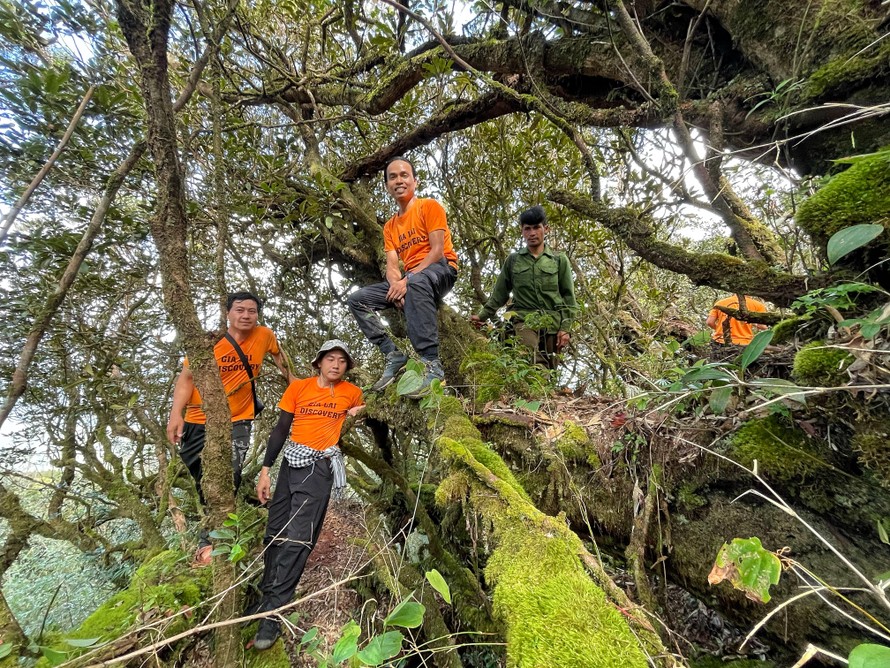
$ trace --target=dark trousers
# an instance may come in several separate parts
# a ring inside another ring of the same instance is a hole
[[[437,311],[442,299],[452,288],[458,273],[443,259],[418,273],[409,275],[403,310],[406,320],[408,337],[412,345],[423,360],[437,359],[439,345]],[[364,287],[348,296],[348,305],[359,327],[368,339],[386,354],[396,349],[384,328],[376,312],[394,306],[385,298],[390,287],[388,280]]]
[[[276,609],[291,601],[304,569],[307,560],[318,539],[330,499],[333,477],[330,460],[322,459],[307,467],[293,468],[285,459],[282,463],[269,509],[267,529],[265,535],[264,573],[260,587],[263,597],[258,611],[268,611]]]
[[[181,440],[179,454],[195,481],[201,504],[205,504],[201,485],[202,473],[201,455],[205,445],[205,424],[185,423]],[[240,486],[244,461],[249,448],[252,425],[252,420],[244,420],[232,423],[232,465],[234,477],[234,485],[236,493]]]

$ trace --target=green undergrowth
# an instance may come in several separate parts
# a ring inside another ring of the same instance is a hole
[[[441,456],[451,464],[453,473],[442,484],[437,492],[437,502],[444,506],[454,502],[469,503],[490,526],[495,545],[485,569],[486,580],[494,587],[493,599],[495,614],[506,624],[507,666],[551,666],[642,667],[648,664],[637,636],[648,636],[644,629],[631,630],[628,622],[591,578],[579,556],[585,552],[581,540],[567,528],[564,517],[549,517],[537,510],[502,459],[479,439],[467,435],[469,420],[464,417],[465,425],[450,419],[437,443]],[[650,637],[646,640],[652,653],[659,651],[658,640]]]
[[[486,403],[497,400],[504,396],[517,396],[529,400],[542,397],[550,388],[551,381],[550,373],[546,368],[530,363],[528,350],[520,345],[511,346],[500,343],[490,342],[486,343],[475,343],[465,354],[460,369],[461,373],[470,387],[473,403],[477,410],[482,409]]]
[[[97,609],[76,629],[61,636],[57,634],[45,645],[58,652],[68,653],[70,658],[86,651],[72,646],[64,639],[98,639],[97,644],[117,638],[136,626],[157,621],[164,636],[169,636],[181,632],[190,626],[191,622],[185,615],[177,615],[182,609],[197,605],[205,598],[211,586],[211,569],[190,569],[187,556],[176,550],[167,550],[152,558],[135,572],[128,587],[110,598]],[[38,667],[50,666],[45,658],[37,662]]]
[[[793,368],[793,376],[800,384],[819,387],[833,387],[844,384],[849,380],[846,370],[854,360],[852,354],[840,348],[828,347],[822,342],[812,342],[799,350],[794,359]]]

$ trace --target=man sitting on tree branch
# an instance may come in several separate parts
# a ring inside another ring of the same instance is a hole
[[[386,280],[360,289],[349,296],[348,305],[360,329],[371,342],[379,347],[386,360],[382,376],[372,387],[372,391],[381,391],[391,383],[409,360],[387,334],[376,312],[394,306],[404,311],[408,337],[427,369],[422,386],[408,397],[416,398],[425,393],[434,379],[444,380],[444,372],[439,359],[438,308],[443,297],[452,289],[457,277],[457,256],[454,250],[444,208],[436,200],[416,197],[417,180],[413,165],[404,157],[394,157],[386,165],[383,172],[386,189],[398,205],[400,211],[385,224],[383,232],[386,257]],[[400,266],[400,260],[404,267],[404,275]]]
[[[284,353],[280,349],[274,333],[268,328],[257,324],[262,305],[260,299],[248,292],[237,292],[227,296],[228,329],[225,337],[214,346],[214,353],[228,401],[232,423],[232,463],[235,491],[239,489],[244,461],[249,446],[252,422],[261,406],[257,401],[254,378],[259,374],[265,355],[269,353],[283,376],[289,381],[296,379],[289,371]],[[179,453],[195,481],[201,504],[205,504],[201,485],[202,471],[201,455],[204,448],[206,416],[202,408],[202,398],[196,387],[187,357],[174,387],[172,406],[167,426],[167,436],[172,443],[181,444]],[[212,548],[207,530],[202,530],[195,558],[195,566],[210,565]]]

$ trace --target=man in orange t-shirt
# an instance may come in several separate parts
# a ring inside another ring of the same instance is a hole
[[[404,310],[409,340],[427,368],[422,387],[410,396],[417,397],[425,393],[433,379],[444,380],[444,372],[440,363],[437,312],[442,299],[452,288],[457,276],[457,257],[454,250],[444,208],[435,200],[416,197],[417,180],[413,165],[404,157],[394,157],[384,167],[385,188],[398,205],[400,211],[385,224],[383,232],[386,257],[386,280],[360,289],[349,295],[348,305],[359,327],[368,339],[380,348],[386,359],[383,374],[371,389],[379,392],[391,383],[407,362],[407,356],[398,349],[385,330],[377,314],[381,310],[394,306]]]
[[[201,454],[204,449],[206,416],[201,406],[202,400],[194,381],[187,358],[174,386],[172,406],[167,426],[167,436],[172,443],[180,444],[180,455],[196,483],[200,501],[204,504],[201,482],[202,475]],[[252,422],[254,418],[254,394],[250,380],[238,353],[227,339],[223,338],[214,346],[214,353],[228,399],[232,423],[232,465],[236,492],[240,485],[243,462],[249,447]],[[228,334],[238,343],[248,360],[254,379],[259,373],[265,355],[269,353],[283,376],[289,380],[294,378],[288,368],[284,354],[280,349],[274,333],[268,328],[257,324],[262,302],[248,291],[229,294],[227,301]],[[202,531],[195,557],[196,565],[208,565],[210,561],[211,545],[206,531]]]
[[[767,326],[760,324],[754,324],[733,318],[718,309],[719,306],[740,311],[738,295],[733,295],[716,302],[707,319],[707,326],[714,330],[711,338],[715,343],[723,344],[748,345],[754,337],[753,329],[765,330]],[[763,303],[753,297],[744,296],[747,311],[764,313],[768,310]],[[730,341],[724,341],[724,331],[728,326]]]
[[[278,422],[270,435],[257,487],[257,496],[263,504],[272,498],[264,540],[264,572],[260,587],[262,598],[247,609],[247,614],[273,611],[287,604],[292,598],[308,558],[318,539],[332,492],[346,487],[346,479],[342,453],[338,446],[342,428],[347,416],[355,416],[364,407],[361,389],[343,379],[345,373],[355,365],[345,343],[335,339],[324,342],[312,363],[319,376],[292,381],[279,402],[280,414]],[[264,650],[272,646],[280,635],[280,622],[273,616],[261,620],[254,641],[255,649]],[[284,454],[273,496],[269,473],[283,447]]]

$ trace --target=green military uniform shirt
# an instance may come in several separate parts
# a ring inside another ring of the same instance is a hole
[[[571,267],[566,254],[554,252],[546,244],[542,253],[537,259],[525,248],[510,255],[506,261],[490,297],[478,315],[483,322],[489,319],[507,302],[512,292],[513,298],[512,308],[523,321],[530,312],[550,316],[555,325],[548,328],[548,332],[569,331],[577,314]]]

